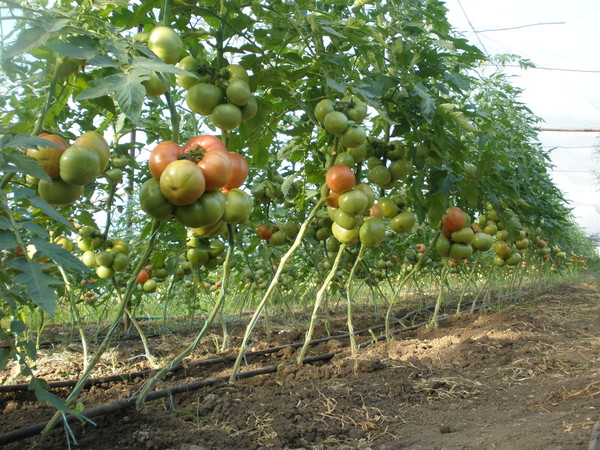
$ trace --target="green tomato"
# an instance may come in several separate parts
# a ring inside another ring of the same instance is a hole
[[[327,99],[322,99],[316,106],[314,111],[317,121],[322,125],[324,121],[325,116],[329,113],[335,111],[335,104],[333,100]]]
[[[449,256],[453,259],[466,259],[473,255],[473,249],[470,244],[460,243],[453,243],[450,248]]]
[[[208,251],[203,249],[197,248],[190,248],[186,253],[186,257],[188,261],[194,265],[202,265],[207,263],[210,257]]]
[[[111,267],[116,272],[125,270],[127,268],[129,261],[129,257],[124,253],[115,253]]]
[[[93,182],[96,178],[100,171],[100,159],[98,155],[94,150],[81,146],[72,146],[65,150],[61,155],[59,164],[60,170],[60,178],[68,184],[82,186]]]
[[[471,244],[474,238],[474,234],[473,230],[469,227],[464,227],[451,233],[451,240],[455,242],[467,244]]]
[[[343,113],[338,111],[333,111],[326,114],[323,122],[325,129],[336,136],[341,136],[348,127],[348,120],[347,116]]]
[[[382,242],[385,237],[386,231],[386,227],[385,223],[383,219],[377,218],[367,218],[360,227],[359,232],[359,237],[362,244],[366,247],[377,247]]]
[[[240,79],[235,79],[230,82],[226,88],[225,94],[228,102],[233,104],[239,107],[246,105],[252,96],[248,83]]]
[[[160,220],[167,220],[172,217],[175,206],[162,194],[159,181],[153,178],[151,178],[142,184],[139,196],[141,209],[153,218]]]
[[[340,142],[343,146],[350,148],[357,148],[364,144],[366,140],[366,131],[362,126],[358,125],[352,125],[347,128],[343,133],[341,137]]]
[[[226,223],[240,224],[246,222],[252,211],[252,199],[245,191],[238,189],[232,189],[225,195],[226,201],[225,209],[223,213],[222,220]]]
[[[348,245],[353,245],[359,241],[359,228],[350,229],[350,230],[340,227],[337,223],[333,223],[331,230],[334,236],[340,243]]]
[[[180,223],[191,228],[205,227],[217,223],[223,216],[226,205],[226,197],[219,191],[206,192],[198,199],[194,202],[188,205],[180,206],[175,209],[175,217]]]
[[[211,114],[211,118],[214,125],[222,130],[229,131],[238,127],[242,121],[242,113],[239,107],[230,103],[216,105]]]
[[[153,279],[149,279],[144,282],[142,287],[144,292],[148,293],[152,293],[156,291],[157,289],[157,282]]]
[[[413,228],[416,223],[417,218],[415,214],[411,211],[405,211],[400,213],[393,217],[390,223],[390,228],[394,231],[398,233],[407,233]]]
[[[494,242],[493,236],[482,232],[478,232],[474,234],[473,239],[471,243],[473,247],[477,250],[484,252],[490,250]]]
[[[96,269],[96,273],[99,278],[107,280],[112,278],[114,275],[114,271],[111,267],[103,266],[98,266]]]
[[[351,215],[364,214],[368,207],[369,200],[367,196],[359,189],[355,188],[340,195],[338,201],[339,208],[345,212]]]
[[[166,64],[174,64],[178,62],[181,56],[183,49],[183,42],[177,33],[171,28],[163,26],[158,26],[151,31],[148,40],[148,48],[156,54],[160,58],[164,60]]]
[[[58,179],[49,181],[45,180],[39,180],[38,187],[38,193],[41,198],[52,205],[69,205],[73,203],[78,199],[79,199],[83,191],[83,185],[72,185],[65,182],[62,180]]]
[[[437,240],[436,243],[436,250],[440,256],[445,257],[449,256],[450,252],[451,244],[450,240],[445,237],[444,235],[440,235]]]
[[[391,218],[395,217],[398,213],[399,208],[393,200],[387,197],[382,197],[378,200],[377,204],[381,209],[385,218]]]
[[[191,110],[202,115],[207,116],[211,114],[215,108],[217,106],[223,101],[223,93],[221,89],[213,84],[205,83],[198,83],[191,86],[187,92],[186,97],[186,103]]]

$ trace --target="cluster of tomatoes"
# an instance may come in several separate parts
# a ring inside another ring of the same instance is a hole
[[[188,233],[187,246],[189,247],[186,253],[186,259],[194,266],[203,266],[209,269],[213,269],[223,263],[223,255],[226,249],[224,242],[218,239],[213,239],[209,240],[200,236],[194,235],[196,234],[192,232]]]
[[[364,144],[366,137],[366,131],[364,127],[360,125],[367,116],[367,105],[354,95],[350,95],[345,97],[339,101],[335,101],[330,99],[323,99],[316,105],[314,113],[317,120],[325,129],[328,132],[338,137],[342,146],[349,148],[357,148]]]
[[[128,267],[129,261],[129,253],[130,249],[127,241],[120,238],[116,238],[105,241],[99,231],[92,227],[84,226],[79,229],[76,242],[78,247],[83,253],[80,258],[83,263],[88,267],[95,268],[97,276],[102,279],[109,279],[113,278],[116,272],[124,271]]]
[[[159,220],[167,220],[173,217],[182,224],[192,229],[200,236],[211,236],[220,234],[227,223],[240,224],[247,220],[252,210],[252,199],[246,192],[238,188],[245,182],[248,172],[247,160],[240,154],[228,151],[222,141],[217,137],[209,135],[200,135],[191,139],[182,147],[175,143],[168,141],[160,143],[152,150],[148,163],[152,177],[143,184],[140,191],[140,206],[148,215]]]
[[[240,65],[229,64],[219,70],[209,67],[205,60],[188,56],[182,59],[178,66],[190,72],[197,74],[198,78],[186,76],[178,76],[178,81],[187,90],[186,103],[193,112],[206,116],[210,116],[214,126],[227,131],[237,128],[241,122],[249,120],[256,116],[258,109],[258,104],[250,89],[248,72]]]
[[[402,181],[406,180],[411,171],[412,167],[411,163],[406,158],[404,144],[400,141],[385,142],[378,139],[369,138],[367,152],[368,157],[366,160],[368,170],[367,179],[372,183],[383,189],[390,189],[394,187],[398,181]],[[386,160],[391,163],[386,165]]]
[[[96,132],[86,132],[75,140],[74,145],[70,146],[58,135],[43,133],[38,136],[55,143],[55,146],[39,146],[35,149],[27,149],[27,155],[36,159],[49,176],[51,180],[32,180],[37,186],[39,196],[50,204],[57,205],[66,205],[74,203],[82,194],[84,186],[94,181],[100,173],[104,171],[109,162],[109,146],[103,136]]]
[[[158,287],[158,283],[163,281],[168,277],[168,272],[166,268],[162,267],[153,269],[152,265],[147,265],[144,269],[140,270],[140,271],[136,277],[137,287],[138,290],[143,292],[150,293],[156,292]]]
[[[295,238],[299,231],[299,225],[295,222],[289,221],[285,223],[279,223],[271,225],[261,224],[256,227],[256,234],[262,239],[266,241],[271,245],[276,247],[285,245]]]

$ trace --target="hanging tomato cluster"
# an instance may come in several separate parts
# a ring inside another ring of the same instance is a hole
[[[345,147],[352,148],[358,148],[366,141],[366,131],[362,125],[360,125],[367,116],[367,105],[354,95],[349,95],[338,101],[327,99],[323,99],[316,105],[314,113],[317,120],[327,131],[340,139],[340,144]]]
[[[57,205],[68,205],[73,203],[81,196],[84,186],[94,181],[100,173],[104,171],[108,163],[109,157],[109,146],[103,136],[96,132],[87,132],[76,139],[73,146],[69,146],[61,137],[51,134],[43,133],[38,136],[55,143],[55,146],[41,147],[27,150],[27,155],[37,160],[52,180],[33,180],[37,185],[39,196],[50,204]]]
[[[248,172],[247,161],[242,155],[228,151],[220,139],[210,135],[200,135],[191,139],[182,147],[175,143],[168,141],[160,143],[152,150],[148,163],[152,177],[143,184],[140,191],[140,206],[148,215],[159,220],[167,220],[173,217],[182,224],[192,229],[198,234],[204,236],[218,234],[224,229],[226,223],[240,224],[247,220],[252,210],[252,201],[249,195],[238,188],[245,182]]]

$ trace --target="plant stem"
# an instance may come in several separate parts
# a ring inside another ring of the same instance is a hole
[[[346,286],[347,308],[347,322],[352,352],[354,355],[357,351],[356,341],[355,338],[352,317],[352,302],[351,291],[354,274],[358,265],[363,258],[366,248],[365,246],[361,244],[360,250],[355,262],[354,263],[349,275]]]

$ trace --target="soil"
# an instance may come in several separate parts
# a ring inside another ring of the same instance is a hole
[[[310,365],[281,365],[275,374],[263,375],[173,397],[173,410],[168,400],[150,402],[139,412],[131,408],[94,419],[96,426],[75,424],[71,427],[80,449],[172,449],[176,450],[289,448],[326,449],[438,449],[494,448],[505,449],[588,449],[593,426],[600,421],[600,292],[593,282],[566,285],[483,314],[466,314],[443,321],[438,329],[424,328],[398,335],[390,342],[374,343],[354,355],[347,349],[326,363]],[[30,393],[0,394],[0,434],[48,420],[54,411],[49,406],[40,406]],[[72,344],[41,351],[37,374],[48,381],[74,378],[81,369],[79,346]],[[94,376],[147,368],[142,358],[129,359],[141,353],[138,341],[121,341],[109,351]],[[85,391],[80,399],[89,407],[130,397],[140,388],[142,379],[126,384],[104,384]],[[304,327],[279,327],[268,343],[264,334],[258,333],[251,350],[302,340]],[[154,353],[167,357],[175,354],[190,341],[190,334],[172,334],[149,340]],[[227,374],[229,368],[223,366],[187,370],[166,379],[166,384],[172,386]],[[7,445],[7,449],[40,448],[66,448],[65,431],[57,428],[42,445],[31,439]],[[296,351],[288,350],[253,361],[249,369],[292,359]],[[311,355],[344,349],[348,342],[336,339],[313,348]],[[216,351],[209,338],[189,361],[215,356]],[[361,311],[355,328],[374,322],[372,311]],[[340,314],[332,329],[343,329],[345,318]]]

